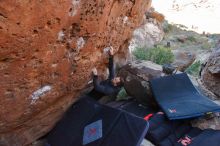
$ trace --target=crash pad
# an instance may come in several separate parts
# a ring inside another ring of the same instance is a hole
[[[148,128],[148,122],[141,118],[134,115],[121,110],[112,108],[98,103],[92,99],[88,97],[83,97],[72,106],[61,120],[57,124],[51,131],[47,136],[48,145],[53,146],[120,146],[124,145],[129,146],[139,146],[147,132]]]
[[[170,120],[181,119],[191,118],[200,116],[214,112],[219,112],[220,110],[220,106],[215,103],[206,97],[200,94],[193,85],[188,76],[185,72],[180,74],[176,74],[168,76],[150,80],[150,84],[152,89],[153,94],[157,102],[161,108],[166,114],[167,116]]]
[[[202,130],[198,128],[194,127],[191,126],[189,120],[168,120],[165,114],[161,114],[161,112],[156,113],[158,114],[154,114],[152,118],[150,118],[149,123],[149,129],[146,138],[152,142],[154,144],[158,146],[209,146],[207,145],[214,146],[219,146],[220,140],[220,132],[219,130],[215,130],[209,129]]]

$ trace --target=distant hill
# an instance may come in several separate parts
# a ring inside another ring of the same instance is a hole
[[[155,10],[163,14],[164,14],[165,17],[170,23],[181,24],[186,26],[191,30],[201,33],[206,32],[214,34],[215,33],[220,33],[220,0],[154,0],[153,2],[153,6]]]

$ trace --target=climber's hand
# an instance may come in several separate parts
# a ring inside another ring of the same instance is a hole
[[[112,56],[114,55],[114,51],[113,47],[110,47],[109,51],[109,55]]]
[[[95,68],[92,69],[92,74],[95,76],[99,75],[98,74],[97,69]]]

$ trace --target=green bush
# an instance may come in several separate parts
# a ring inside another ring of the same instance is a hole
[[[163,29],[165,33],[168,33],[172,31],[173,29],[173,25],[169,24],[165,24],[167,25],[164,25]]]
[[[194,63],[186,69],[186,72],[191,75],[197,77],[199,76],[199,74],[201,67],[201,62],[199,61],[197,61]]]
[[[138,48],[136,48],[133,52],[133,53],[136,58],[136,59],[143,60],[148,60],[161,65],[169,63],[172,63],[174,59],[174,55],[171,50],[172,49],[168,48],[160,46],[158,47],[150,49]]]
[[[205,50],[206,48],[206,50],[209,49],[213,48],[214,47],[214,43],[206,42],[204,42],[201,47],[201,48]]]
[[[188,40],[192,42],[197,42],[196,38],[193,36],[188,36],[187,39]]]

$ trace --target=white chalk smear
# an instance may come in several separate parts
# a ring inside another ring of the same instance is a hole
[[[79,50],[84,47],[85,43],[85,39],[84,41],[83,37],[80,37],[77,41],[77,49]]]
[[[128,17],[126,15],[123,19],[123,24],[127,23],[128,21]]]
[[[64,32],[61,30],[58,34],[58,39],[59,41],[63,41],[65,36]]]
[[[31,100],[31,104],[33,104],[41,97],[39,96],[43,96],[44,95],[52,89],[52,87],[48,85],[45,86],[39,89],[34,92],[33,93],[31,96],[32,102]]]
[[[73,17],[74,16],[76,15],[80,5],[80,0],[72,0],[72,7],[70,11],[69,12],[69,16]]]

